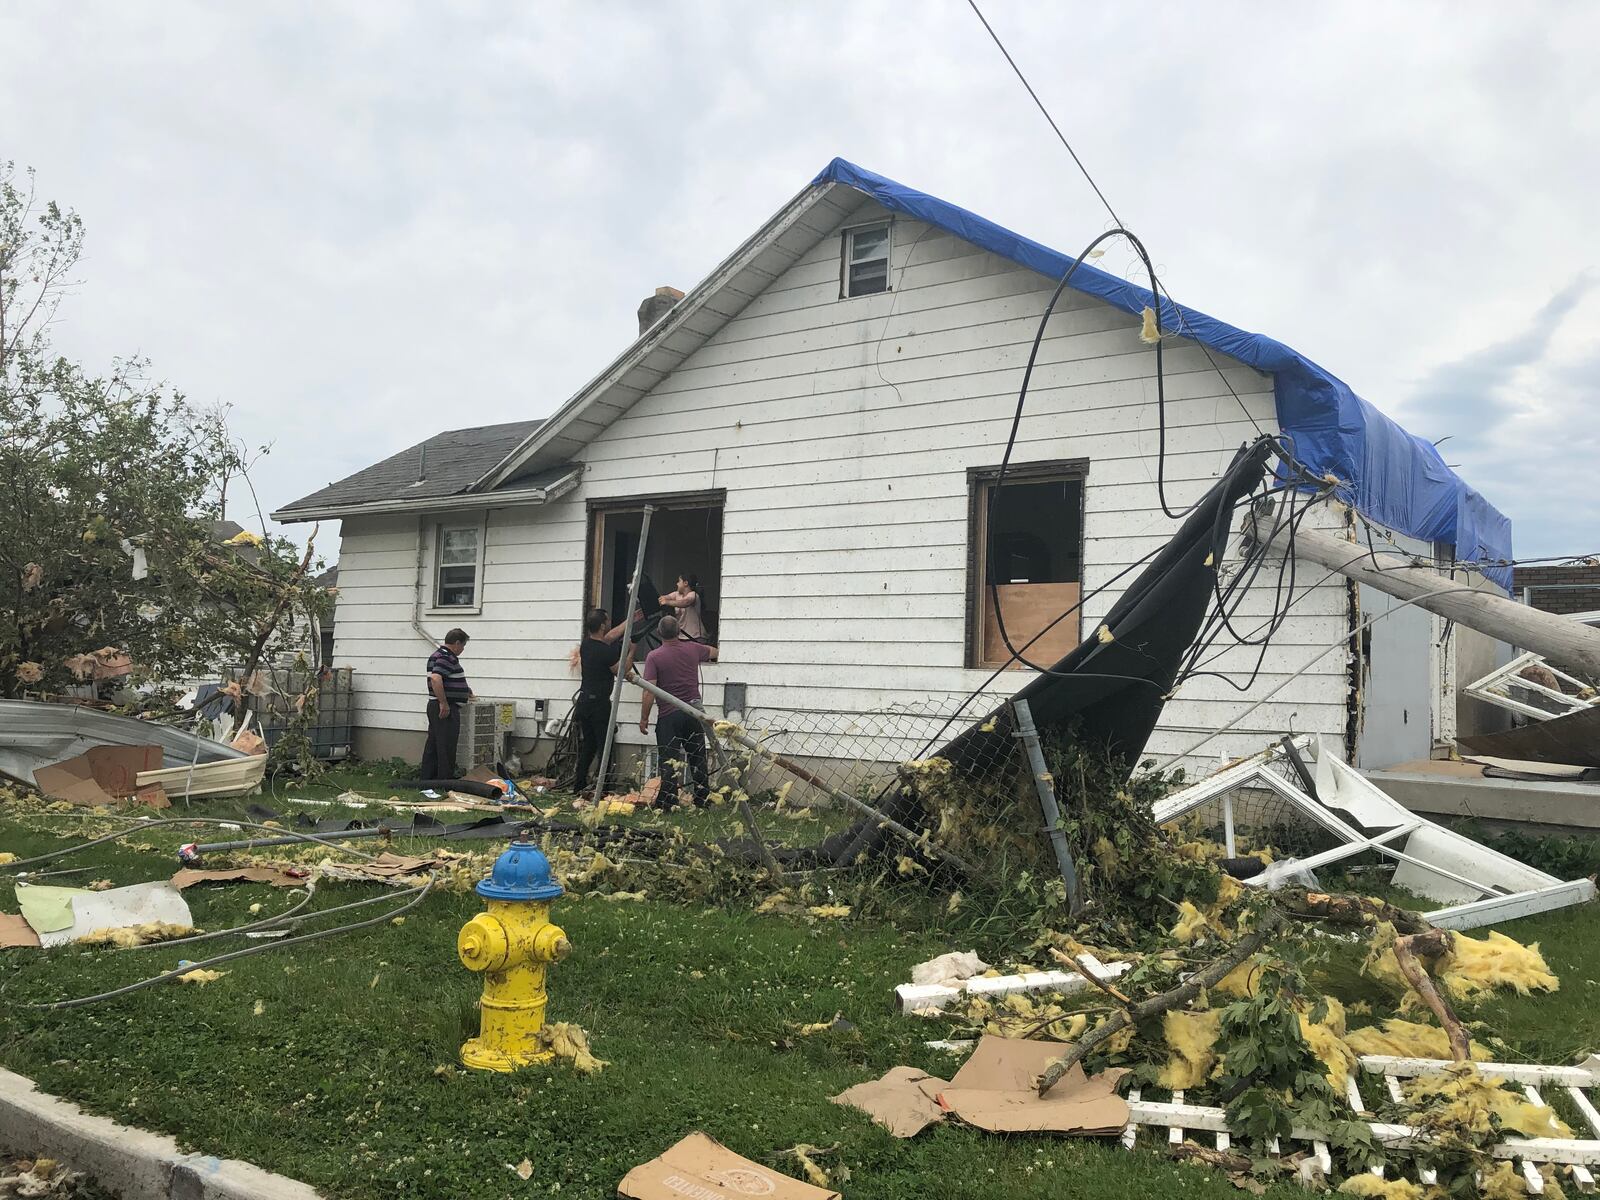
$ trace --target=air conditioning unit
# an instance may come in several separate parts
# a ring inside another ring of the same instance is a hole
[[[516,703],[511,700],[480,698],[474,701],[460,702],[461,714],[460,738],[457,749],[457,767],[463,773],[479,766],[493,767],[508,756],[508,739],[515,727]]]

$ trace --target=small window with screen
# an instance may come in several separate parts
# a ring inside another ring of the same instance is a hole
[[[843,274],[841,292],[844,298],[882,293],[889,290],[889,261],[891,242],[891,227],[889,221],[847,230],[843,234]]]
[[[437,573],[435,606],[439,608],[472,608],[478,606],[479,576],[481,557],[482,526],[476,523],[468,525],[440,525],[437,534]]]

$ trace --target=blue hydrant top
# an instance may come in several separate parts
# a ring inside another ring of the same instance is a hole
[[[534,843],[519,840],[514,842],[496,859],[490,878],[479,882],[475,889],[479,895],[488,899],[507,901],[548,901],[562,896],[565,890],[560,883],[553,880],[549,861]]]

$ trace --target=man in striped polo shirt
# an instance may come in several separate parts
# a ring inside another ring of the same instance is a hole
[[[429,656],[426,669],[426,683],[430,698],[427,704],[428,733],[420,768],[420,777],[425,780],[452,780],[457,778],[456,752],[460,733],[460,703],[476,699],[458,659],[470,637],[459,627],[447,632],[442,645]]]

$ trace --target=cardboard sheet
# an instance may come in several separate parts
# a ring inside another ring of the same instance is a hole
[[[0,949],[21,947],[38,948],[41,944],[38,935],[21,915],[5,913],[0,913]]]
[[[857,1084],[832,1098],[832,1102],[860,1109],[895,1137],[906,1138],[913,1137],[929,1125],[944,1119],[944,1111],[936,1100],[939,1092],[949,1086],[948,1082],[911,1067],[897,1065],[879,1079]]]
[[[773,1200],[840,1200],[840,1193],[806,1183],[739,1156],[702,1132],[694,1132],[671,1147],[658,1157],[631,1170],[618,1185],[618,1196],[633,1200],[714,1200],[718,1198],[769,1197]]]
[[[158,921],[176,925],[192,926],[193,920],[189,908],[177,890],[169,881],[161,880],[98,892],[88,891],[69,897],[73,919],[70,926],[52,931],[39,930],[41,942],[45,948],[66,944],[99,930],[124,927]]]
[[[55,764],[35,768],[34,781],[45,796],[77,805],[93,807],[111,805],[134,795],[138,788],[138,773],[162,769],[164,759],[161,747],[151,744],[131,746],[102,745],[92,747],[84,753]]]
[[[1102,1136],[1121,1132],[1127,1125],[1130,1110],[1115,1090],[1127,1071],[1114,1068],[1089,1079],[1079,1066],[1072,1069],[1043,1097],[1036,1095],[1036,1081],[1052,1061],[1062,1056],[1067,1048],[1064,1043],[1004,1038],[986,1034],[938,1098],[946,1109],[968,1123],[993,1132],[1021,1132],[1044,1131],[1081,1136]]]
[[[276,887],[290,887],[303,886],[309,878],[308,871],[297,876],[283,869],[266,867],[229,869],[181,869],[171,877],[170,883],[180,891],[196,884],[212,882],[225,883],[245,882],[269,884]]]
[[[41,885],[18,884],[15,890],[22,916],[36,933],[45,934],[71,927],[73,921],[71,901],[74,896],[91,894],[87,889]]]

